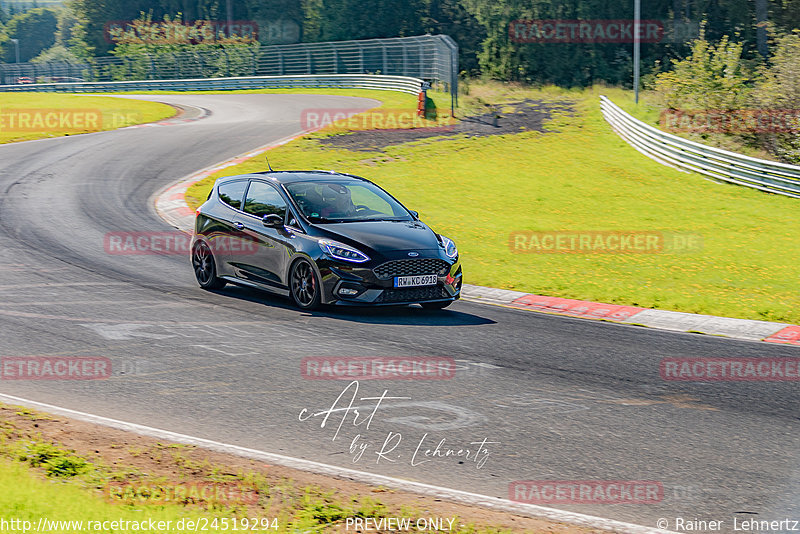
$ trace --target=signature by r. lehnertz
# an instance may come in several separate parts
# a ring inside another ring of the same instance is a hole
[[[412,442],[413,452],[402,447],[404,440],[402,433],[389,431],[380,445],[358,434],[352,439],[349,450],[353,456],[352,463],[357,463],[374,454],[376,463],[383,461],[395,463],[405,456],[411,465],[415,467],[437,459],[446,458],[457,459],[461,462],[469,461],[474,463],[477,469],[483,468],[490,456],[489,445],[500,445],[499,441],[489,441],[489,437],[478,441],[471,441],[465,446],[453,446],[447,443],[447,438],[433,438],[427,432],[417,440]],[[339,419],[332,436],[331,440],[335,441],[346,424],[358,428],[363,432],[368,431],[382,405],[387,401],[409,400],[411,397],[400,397],[388,396],[388,390],[384,390],[379,397],[358,397],[359,381],[351,381],[327,409],[314,412],[305,407],[298,416],[299,421],[307,421],[313,418],[320,418],[320,428],[328,428],[329,424],[336,424],[331,420],[334,415]],[[361,403],[375,401],[365,410]]]

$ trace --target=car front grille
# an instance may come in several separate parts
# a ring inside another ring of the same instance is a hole
[[[376,301],[378,303],[407,302],[411,302],[449,298],[450,296],[443,287],[437,286],[428,286],[428,287],[401,289],[388,289],[383,291]]]
[[[398,276],[409,276],[429,274],[441,274],[445,269],[449,269],[449,265],[446,261],[439,259],[403,259],[384,263],[374,269],[375,275],[380,279],[389,279]]]

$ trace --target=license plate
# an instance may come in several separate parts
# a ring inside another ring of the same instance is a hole
[[[436,285],[438,281],[438,278],[436,274],[430,274],[426,275],[394,277],[394,287],[398,288],[424,286]]]

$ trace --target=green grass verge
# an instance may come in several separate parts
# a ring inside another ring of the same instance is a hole
[[[628,109],[632,98],[627,91],[605,88],[577,91],[548,88],[536,90],[496,84],[472,84],[462,100],[465,109],[476,110],[525,98],[573,101],[576,113],[555,118],[550,124],[553,133],[527,133],[478,138],[442,138],[389,147],[382,152],[352,151],[321,146],[317,139],[330,133],[319,132],[273,150],[269,158],[274,169],[332,169],[364,176],[384,186],[437,230],[455,239],[460,248],[467,283],[573,298],[705,314],[800,323],[800,294],[795,283],[800,278],[799,201],[739,187],[719,184],[663,166],[639,154],[612,132],[599,113],[598,94],[605,94]],[[703,249],[697,252],[638,255],[588,254],[514,254],[508,245],[511,232],[522,231],[662,231],[702,235]],[[205,199],[214,177],[265,170],[262,156],[223,171],[191,188],[189,200],[193,208]]]
[[[0,520],[0,531],[21,532],[41,531],[62,532],[167,532],[228,531],[294,533],[341,532],[347,518],[359,518],[406,517],[424,517],[429,512],[406,506],[387,506],[367,493],[348,497],[312,484],[302,484],[293,479],[209,462],[196,447],[177,444],[140,444],[136,447],[111,446],[116,450],[114,466],[105,464],[98,454],[93,459],[43,437],[36,429],[50,420],[64,426],[59,432],[70,432],[66,424],[43,414],[22,407],[0,404]],[[459,534],[502,534],[510,531],[475,524],[450,514],[456,521],[452,532]],[[245,488],[230,501],[220,500],[215,495],[225,495],[225,487]],[[160,469],[180,472],[179,477],[149,474]],[[85,448],[103,447],[104,436],[96,435],[93,443]],[[136,468],[126,462],[137,458],[148,459]],[[185,489],[193,484],[206,484],[207,491]],[[254,492],[256,499],[236,500],[246,492]],[[183,485],[184,493],[170,492],[169,488]],[[221,484],[222,494],[214,491],[215,484]],[[373,492],[388,491],[383,488],[372,488]]]
[[[20,464],[4,459],[0,459],[0,491],[3,497],[0,501],[0,516],[6,521],[13,519],[22,522],[29,521],[29,531],[36,528],[41,518],[46,518],[54,522],[61,522],[60,526],[50,525],[54,532],[85,532],[88,528],[87,522],[122,521],[170,521],[174,528],[158,530],[164,532],[176,532],[187,530],[175,528],[179,519],[183,518],[194,520],[208,516],[198,511],[176,506],[121,506],[108,503],[78,486],[57,481],[44,480],[32,475],[27,468]],[[98,530],[104,532],[133,532],[133,528],[120,528],[114,529],[107,528]],[[16,528],[10,524],[10,531],[23,531],[24,524],[18,522]],[[83,522],[83,529],[76,523],[68,525],[69,521]]]
[[[98,96],[52,93],[3,93],[0,97],[0,143],[6,143],[108,130],[161,120],[173,116],[176,112],[174,108],[162,103]]]

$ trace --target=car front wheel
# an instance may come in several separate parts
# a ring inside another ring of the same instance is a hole
[[[304,310],[313,310],[319,307],[321,302],[321,285],[314,269],[310,262],[301,259],[294,263],[291,269],[290,278],[290,294],[293,301],[298,307]]]

